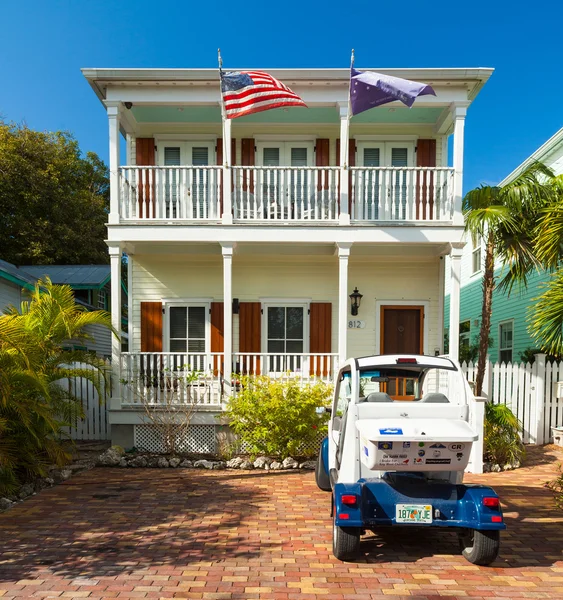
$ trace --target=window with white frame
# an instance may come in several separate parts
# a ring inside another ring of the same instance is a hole
[[[506,363],[512,362],[513,352],[513,321],[507,321],[499,324],[499,361]]]
[[[107,307],[107,294],[106,290],[102,289],[98,291],[97,303],[97,307],[102,310],[105,310]]]
[[[209,304],[195,303],[174,303],[166,306],[166,348],[171,353],[176,353],[180,355],[174,358],[173,363],[174,368],[189,364],[190,369],[204,371],[207,367],[206,353],[210,350]]]
[[[480,237],[478,237],[475,245],[472,252],[472,274],[475,274],[481,271],[482,267],[482,241]]]
[[[302,365],[302,357],[298,355],[308,352],[308,342],[307,335],[308,325],[307,321],[308,315],[307,304],[291,304],[273,303],[264,305],[265,323],[266,327],[265,348],[266,352],[274,356],[269,357],[269,371],[292,371],[299,370]]]

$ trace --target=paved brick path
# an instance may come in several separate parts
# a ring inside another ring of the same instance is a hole
[[[557,461],[563,455],[550,448],[532,451],[528,467],[514,472],[469,477],[471,481],[492,484],[503,500],[508,530],[503,536],[501,558],[490,568],[472,566],[458,554],[455,534],[434,530],[388,530],[363,542],[364,558],[355,564],[338,562],[331,554],[331,527],[328,495],[317,490],[312,473],[211,472],[190,470],[98,469],[84,473],[19,505],[0,516],[0,600],[12,598],[190,598],[215,599],[260,598],[266,599],[349,598],[365,599],[390,597],[415,599],[460,598],[563,598],[563,512],[554,511],[552,495],[542,485],[554,476]]]

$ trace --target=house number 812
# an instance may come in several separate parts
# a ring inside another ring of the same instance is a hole
[[[365,327],[365,321],[361,320],[349,320],[348,323],[348,328],[357,328],[361,329]]]

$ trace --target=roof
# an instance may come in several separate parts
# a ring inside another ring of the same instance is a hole
[[[34,287],[36,282],[37,278],[20,268],[6,261],[0,259],[0,277],[23,287],[30,288]]]
[[[501,187],[506,185],[512,181],[525,170],[535,162],[543,162],[547,156],[556,150],[559,146],[563,144],[563,128],[561,128],[529,157],[517,167],[506,177],[498,184]]]
[[[20,270],[24,270],[31,275],[37,278],[41,278],[48,276],[54,284],[66,284],[76,288],[100,288],[110,281],[110,265],[34,265],[32,266],[22,266]]]
[[[159,85],[163,83],[175,85],[206,85],[215,84],[218,91],[219,69],[188,69],[120,68],[83,68],[82,72],[100,100],[104,102],[107,84],[118,84]],[[494,69],[485,67],[474,68],[375,68],[363,69],[403,78],[426,82],[430,84],[467,84],[468,100],[472,101],[492,74]],[[265,71],[277,78],[289,83],[306,81],[312,85],[348,85],[351,71],[347,68],[278,68],[270,69],[251,69]],[[230,70],[249,70],[247,69],[228,69]]]

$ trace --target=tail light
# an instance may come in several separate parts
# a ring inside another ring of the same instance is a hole
[[[483,497],[482,502],[483,506],[490,508],[499,510],[500,502],[498,497]]]
[[[357,503],[357,496],[353,494],[345,494],[341,496],[341,500],[342,504],[349,506],[355,506]]]

